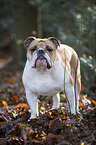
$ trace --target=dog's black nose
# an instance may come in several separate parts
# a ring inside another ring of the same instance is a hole
[[[37,56],[44,55],[45,54],[44,50],[38,50],[37,55]]]

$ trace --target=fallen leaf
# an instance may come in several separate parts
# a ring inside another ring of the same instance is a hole
[[[45,111],[45,108],[43,107],[40,108],[41,111]]]
[[[46,140],[46,137],[42,137],[42,140]]]
[[[8,106],[7,102],[2,100],[0,100],[0,106],[6,106],[4,107]]]
[[[0,108],[3,104],[2,103],[2,100],[0,100]]]
[[[24,103],[19,103],[21,104],[16,105],[16,108],[28,108],[28,105]]]
[[[6,101],[2,101],[2,103],[4,106],[8,106],[7,102]]]
[[[51,133],[49,133],[47,139],[53,143],[58,143],[58,139],[56,135],[54,135]]]
[[[14,132],[15,136],[19,136],[18,137],[21,135],[21,131],[22,127],[19,125],[17,125],[16,127],[15,125]]]
[[[92,99],[91,100],[91,104],[96,107],[96,101]]]
[[[78,106],[80,107],[84,106],[84,103],[81,102],[80,101]]]
[[[54,134],[59,134],[61,132],[61,128],[62,120],[60,117],[58,117],[56,118],[49,123],[49,131]]]
[[[52,115],[52,112],[48,111],[50,116]]]
[[[14,84],[15,82],[15,80],[11,79],[7,79],[9,80],[5,80],[9,83]]]
[[[19,100],[19,97],[17,95],[13,95],[14,100]]]

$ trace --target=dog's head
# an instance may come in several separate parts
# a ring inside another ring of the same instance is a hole
[[[51,37],[44,39],[37,38],[30,36],[32,37],[28,37],[24,42],[24,45],[27,49],[27,58],[31,63],[32,68],[36,68],[36,69],[40,70],[44,69],[43,70],[49,69],[53,66],[56,59],[56,50],[59,45],[60,45],[60,41],[57,38]]]

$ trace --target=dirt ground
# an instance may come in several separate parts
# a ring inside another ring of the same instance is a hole
[[[30,115],[30,110],[26,100],[25,93],[22,82],[22,70],[14,66],[10,66],[5,69],[0,70],[0,145],[39,145],[37,144],[44,145],[96,145],[96,88],[95,84],[93,84],[90,90],[90,97],[83,93],[86,88],[82,87],[82,96],[80,100],[79,106],[80,110],[80,115],[73,115],[67,112],[66,100],[63,94],[61,94],[61,99],[62,105],[59,109],[55,110],[51,110],[52,104],[52,98],[50,97],[42,97],[42,95],[39,99],[39,108],[40,116],[35,119],[28,121],[28,119]]]

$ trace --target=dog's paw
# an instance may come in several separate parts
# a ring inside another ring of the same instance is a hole
[[[28,122],[31,121],[32,119],[36,119],[38,117],[34,115],[33,115],[27,120]]]

